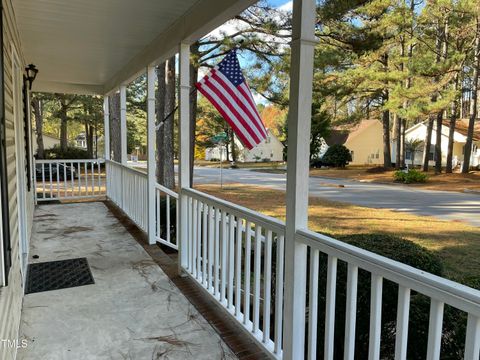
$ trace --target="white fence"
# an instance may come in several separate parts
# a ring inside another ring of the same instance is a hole
[[[129,216],[143,231],[148,232],[148,182],[147,175],[143,172],[110,160],[106,164],[107,174],[107,196]],[[177,203],[178,195],[173,191],[159,184],[155,184],[155,220],[156,224],[155,229],[155,237],[157,241],[172,248],[177,249],[176,233],[178,216]]]
[[[281,353],[283,317],[284,245],[285,227],[283,223],[250,210],[221,200],[194,190],[184,190],[188,198],[188,217],[189,241],[187,251],[188,265],[185,270],[196,280],[241,324],[251,333],[253,337],[269,351],[279,357]]]
[[[103,170],[104,159],[90,159],[88,160],[34,160],[35,176],[35,197],[37,202],[45,202],[50,201],[89,198],[105,195],[105,175],[102,170]]]

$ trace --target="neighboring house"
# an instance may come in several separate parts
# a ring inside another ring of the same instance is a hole
[[[350,150],[352,157],[351,165],[383,165],[383,130],[381,122],[375,119],[368,120],[363,120],[353,127],[348,128],[342,127],[335,128],[331,131],[329,136],[325,138],[320,150],[319,156],[323,156],[329,146],[336,144],[342,144]]]
[[[249,151],[235,136],[235,144],[238,151],[237,161],[241,162],[271,161],[283,161],[283,154],[284,146],[280,140],[267,129],[267,138],[254,148]],[[225,146],[216,146],[211,148],[207,148],[205,154],[205,160],[219,159],[221,158],[225,161],[226,157],[226,151]],[[227,160],[231,160],[231,158]]]
[[[464,148],[466,143],[468,128],[468,119],[459,119],[456,124],[454,136],[453,157],[453,163],[454,167],[461,164],[464,159]],[[405,140],[419,140],[424,141],[427,130],[427,121],[416,124],[405,131]],[[479,166],[480,162],[480,123],[476,123],[474,130],[471,160],[470,165],[474,167]],[[445,120],[441,129],[442,137],[441,143],[442,155],[442,165],[445,167],[448,149],[449,121]],[[431,145],[429,155],[429,164],[434,166],[435,162],[436,128],[435,123],[432,132]],[[422,163],[423,159],[423,149],[415,154],[415,164],[418,165]],[[407,151],[405,155],[405,163],[411,165],[413,155]],[[392,160],[394,160],[396,155],[396,139],[392,144]]]
[[[82,132],[78,134],[74,141],[76,147],[81,148],[86,150],[87,148],[87,144],[86,133],[84,132]],[[95,135],[93,138],[93,148],[95,148],[96,142]]]
[[[51,135],[47,134],[43,134],[43,142],[44,148],[45,150],[54,148],[56,146],[60,146],[60,140],[58,137]],[[36,139],[36,134],[34,134],[32,138],[33,153],[36,154],[38,149],[38,145]]]

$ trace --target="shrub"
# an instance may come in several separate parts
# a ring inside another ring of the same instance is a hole
[[[69,147],[64,151],[62,151],[61,147],[56,144],[53,148],[45,150],[45,159],[88,159],[89,157],[87,151],[83,149],[75,147]]]
[[[410,169],[407,173],[401,170],[399,170],[394,173],[394,180],[398,182],[402,182],[407,184],[414,183],[423,183],[427,181],[427,175],[424,173],[414,169]]]
[[[345,167],[351,160],[352,162],[352,157],[350,151],[343,145],[337,144],[333,144],[335,145],[330,146],[323,157],[322,156],[322,161],[326,164],[330,166],[339,167]]]
[[[315,158],[310,161],[310,167],[313,168],[320,168],[324,166],[327,166],[322,159]]]
[[[376,253],[439,276],[443,275],[443,265],[439,258],[430,251],[410,241],[395,236],[380,234],[357,234],[336,237],[340,240],[350,244]],[[412,291],[411,296],[410,318],[407,359],[424,359],[426,355],[426,347],[428,332],[429,308],[430,302],[427,297]],[[355,358],[364,359],[368,357],[371,285],[371,273],[360,269],[358,275],[357,312],[357,326],[355,342]],[[381,359],[393,359],[394,355],[398,293],[398,285],[390,281],[384,279],[382,302]],[[347,264],[339,260],[337,270],[336,308],[335,315],[335,351],[336,357],[341,358],[343,353],[347,284]],[[324,324],[325,318],[325,312],[327,261],[327,256],[323,253],[320,260],[319,277],[319,313],[318,324]],[[323,326],[319,326],[319,342],[317,350],[322,358],[324,331]],[[461,331],[453,330],[455,321],[450,321],[449,325],[444,322],[444,328],[449,327],[450,334],[461,339]],[[449,320],[454,319],[452,313],[446,311],[445,316]],[[456,352],[448,349],[447,344],[442,344],[442,351]]]

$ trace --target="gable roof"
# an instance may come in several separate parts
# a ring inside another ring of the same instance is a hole
[[[455,125],[455,131],[464,136],[467,137],[468,133],[469,121],[469,119],[458,119]],[[473,141],[480,141],[480,123],[478,118],[474,125]],[[442,123],[443,123],[443,126],[449,127],[449,120],[444,119]]]
[[[324,139],[326,143],[330,146],[336,144],[342,145],[346,143],[354,138],[358,136],[367,129],[376,124],[380,122],[376,119],[367,119],[362,121],[352,126],[339,126],[335,128],[330,131],[330,135]]]

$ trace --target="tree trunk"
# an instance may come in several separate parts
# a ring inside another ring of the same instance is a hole
[[[402,119],[399,118],[397,114],[394,114],[394,125],[395,133],[394,137],[396,142],[396,146],[395,148],[396,152],[395,161],[395,168],[398,169],[401,167],[401,134],[402,132],[401,127]]]
[[[436,174],[440,174],[442,170],[442,151],[441,147],[442,139],[442,129],[443,115],[443,111],[441,111],[437,113],[436,118],[436,134],[435,155],[435,172]]]
[[[193,178],[194,160],[195,146],[196,126],[197,104],[197,91],[192,91],[190,95],[190,160],[190,186],[193,187]],[[198,63],[191,60],[190,63],[190,85],[192,90],[195,90],[195,85],[198,80]],[[199,55],[199,46],[198,41],[191,46],[191,54],[193,59],[197,59]]]
[[[453,157],[454,135],[457,117],[458,107],[458,99],[456,95],[452,103],[451,110],[449,125],[448,145],[446,165],[446,173],[453,173]],[[454,90],[456,94],[458,90],[459,78],[459,74],[457,73],[454,78]]]
[[[156,176],[158,184],[164,184],[164,162],[165,158],[164,149],[164,129],[165,124],[163,123],[165,115],[165,93],[166,89],[165,80],[165,68],[166,64],[162,63],[156,68],[158,87],[156,94],[156,105],[157,123],[162,125],[156,131]]]
[[[400,160],[402,168],[404,165],[405,167],[405,140],[406,124],[406,120],[404,119],[402,119],[401,124],[400,144]]]
[[[68,123],[67,110],[67,106],[65,96],[61,95],[59,101],[60,99],[60,105],[59,116],[61,124],[60,129],[60,144],[61,150],[62,152],[66,152],[68,145],[68,138],[67,131]]]
[[[424,144],[423,161],[423,170],[424,172],[428,172],[429,166],[429,158],[431,143],[432,131],[434,122],[434,118],[433,115],[429,115],[428,121],[427,124],[426,136]]]
[[[475,45],[475,55],[473,67],[472,86],[472,97],[470,105],[469,124],[467,134],[467,138],[465,146],[464,155],[464,159],[462,169],[462,173],[468,173],[470,167],[470,163],[472,148],[474,128],[475,122],[477,117],[478,103],[478,94],[480,63],[480,18],[477,18],[477,23]]]
[[[44,159],[45,157],[44,151],[43,134],[43,117],[40,100],[37,97],[33,97],[31,101],[35,118],[36,131],[37,151],[37,159]]]
[[[116,93],[110,96],[109,102],[110,110],[109,108],[110,120],[110,147],[112,154],[112,159],[117,162],[121,162],[121,135],[120,126],[121,128],[120,119],[120,93]]]
[[[382,114],[383,136],[383,160],[384,168],[391,168],[390,133],[390,110],[383,110]],[[385,88],[383,96],[383,102],[384,104],[389,100],[388,80],[385,85]],[[388,70],[388,65],[389,59],[388,54],[384,54],[382,58],[385,72],[389,71]]]
[[[165,116],[170,115],[165,121],[164,128],[164,180],[163,186],[172,189],[175,187],[174,165],[174,142],[173,144],[174,134],[173,130],[174,128],[174,110],[176,102],[175,93],[175,55],[166,61],[166,77],[165,106]]]

